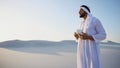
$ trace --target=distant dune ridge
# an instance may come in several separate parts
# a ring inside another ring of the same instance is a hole
[[[58,55],[58,52],[74,52],[74,54],[77,50],[76,51],[77,47],[77,42],[74,40],[66,40],[55,42],[57,41],[53,41],[39,40],[30,40],[26,41],[20,40],[10,40],[8,41],[0,42],[0,47],[5,48],[12,50],[23,52],[34,53],[38,53],[51,54]],[[111,48],[114,49],[112,48],[116,49],[120,49],[120,43],[117,43],[110,41],[106,42],[101,42],[101,48]]]
[[[38,40],[31,40],[27,41],[17,40],[8,40],[10,41],[0,42],[0,47],[2,48],[6,48],[11,50],[23,52],[31,53],[35,53],[39,54],[37,53],[45,54],[58,55],[58,52],[74,52],[75,53],[76,52],[77,44],[75,41],[71,40],[66,40],[57,42],[53,41]]]
[[[57,42],[53,41],[39,40],[31,40],[27,41],[17,40],[10,40],[8,41],[0,42],[0,47],[24,47],[29,46],[29,47],[33,46],[37,47],[35,46],[44,46],[57,45],[55,46],[60,45],[77,45],[77,43],[73,40],[65,40]],[[115,45],[120,45],[120,43],[117,43],[112,41],[109,41],[105,42],[101,42],[101,44]]]

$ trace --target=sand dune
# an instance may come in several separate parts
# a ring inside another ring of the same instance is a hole
[[[40,41],[35,41],[31,43],[30,41],[28,42],[27,42],[22,41],[22,42],[17,40],[17,43],[10,43],[10,41],[6,43],[7,42],[1,43],[0,44],[0,68],[77,68],[76,61],[76,50],[77,46],[76,43],[70,42],[72,43],[67,43],[66,41],[58,42],[53,42],[45,43],[45,40],[44,43],[40,43]],[[108,46],[108,45],[106,46],[102,45],[101,50],[102,67],[105,68],[120,68],[120,48],[117,44],[117,46],[113,45],[115,46]],[[24,42],[24,44],[22,43]]]

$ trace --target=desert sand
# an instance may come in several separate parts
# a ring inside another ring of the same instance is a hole
[[[8,48],[0,47],[0,68],[77,68],[77,66],[76,59],[77,61],[76,54],[77,52],[76,51],[77,45],[60,45],[54,46],[56,45],[52,46],[51,44],[51,46],[35,47],[10,47]],[[101,47],[101,60],[102,68],[120,68],[120,49],[113,47],[115,48],[110,47],[112,48],[106,47]]]

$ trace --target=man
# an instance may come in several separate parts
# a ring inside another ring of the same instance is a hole
[[[82,17],[84,21],[81,23],[80,30],[82,31],[81,33],[78,31],[74,33],[74,35],[77,41],[78,41],[77,54],[77,68],[100,68],[101,64],[100,66],[100,53],[99,49],[100,51],[99,43],[100,41],[105,39],[106,37],[106,33],[100,21],[96,17],[92,16],[92,15],[89,8],[85,5],[82,5],[80,8],[79,14],[81,19]]]

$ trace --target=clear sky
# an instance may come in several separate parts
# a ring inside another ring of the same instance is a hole
[[[93,15],[100,19],[107,33],[107,39],[105,40],[111,40],[116,42],[120,42],[120,10],[119,8],[120,4],[120,0],[80,0],[0,0],[0,41],[12,40],[16,39],[25,40],[48,40],[52,41],[69,40],[74,40],[73,34],[76,29],[78,29],[81,21],[82,19],[79,18],[79,14],[78,14],[80,7],[80,6],[84,4],[89,6]]]

